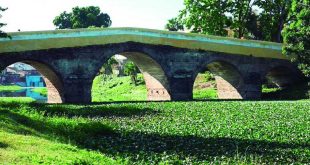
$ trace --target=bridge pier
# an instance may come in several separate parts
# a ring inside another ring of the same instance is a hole
[[[12,39],[0,38],[0,70],[15,62],[28,62],[35,65],[45,78],[48,89],[48,101],[55,103],[91,103],[91,93],[92,81],[104,62],[114,54],[123,54],[136,63],[143,73],[148,91],[148,100],[192,100],[193,78],[203,69],[207,69],[219,77],[216,78],[219,97],[223,99],[259,99],[261,95],[261,85],[267,73],[267,78],[282,89],[303,77],[294,64],[290,63],[290,59],[282,55],[280,44],[257,41],[243,41],[234,39],[210,36],[192,35],[174,33],[142,29],[109,29],[94,30],[84,29],[69,31],[51,31],[43,32],[11,33]],[[282,65],[288,70],[282,70]]]
[[[71,78],[67,78],[64,83],[64,99],[66,103],[91,103],[91,94],[92,80],[88,79],[73,77],[69,77]]]
[[[259,99],[260,99],[262,94],[262,81],[261,76],[259,73],[253,72],[249,72],[251,73],[247,73],[243,78],[244,84],[243,83],[242,88],[239,89],[240,95],[241,93],[242,99],[248,100]]]
[[[191,100],[193,99],[193,95],[192,88],[193,90],[192,83],[193,85],[192,78],[190,77],[183,77],[179,78],[174,78],[170,79],[170,90],[171,100],[174,101],[181,101]]]

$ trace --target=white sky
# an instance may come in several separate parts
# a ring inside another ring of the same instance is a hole
[[[71,11],[72,8],[76,6],[89,6],[91,5],[100,7],[102,12],[108,13],[110,15],[112,22],[112,27],[136,27],[156,29],[164,29],[167,20],[178,15],[178,11],[183,8],[183,0],[0,0],[0,7],[8,7],[8,11],[2,12],[2,17],[0,22],[7,23],[7,25],[1,29],[7,32],[13,32],[19,30],[24,31],[53,30],[55,27],[52,22],[55,17],[64,11]]]

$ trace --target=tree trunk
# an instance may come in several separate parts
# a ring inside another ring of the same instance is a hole
[[[281,8],[280,11],[281,12],[280,15],[278,27],[275,38],[275,42],[281,43],[282,41],[282,37],[281,33],[284,26],[284,23],[287,16],[287,2],[285,2]]]

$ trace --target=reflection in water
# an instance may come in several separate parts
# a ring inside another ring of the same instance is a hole
[[[38,102],[43,103],[47,102],[47,97],[42,95],[39,93],[33,91],[31,90],[35,88],[23,88],[22,90],[16,91],[0,91],[0,97],[30,97],[34,99]]]

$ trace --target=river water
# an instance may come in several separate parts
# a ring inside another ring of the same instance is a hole
[[[36,102],[44,103],[47,102],[47,97],[42,95],[39,93],[33,91],[31,90],[35,88],[24,88],[18,91],[0,91],[0,97],[30,97],[36,100]]]

